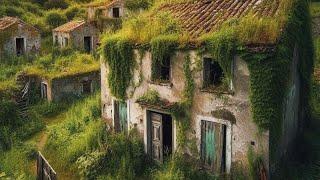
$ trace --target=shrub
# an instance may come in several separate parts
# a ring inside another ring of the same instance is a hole
[[[95,151],[87,153],[78,158],[78,159],[76,162],[77,165],[79,170],[79,174],[83,177],[85,177],[89,179],[93,179],[98,176],[101,171],[102,167],[103,167],[104,163],[105,152],[100,152],[102,151],[95,150]]]
[[[52,11],[48,13],[45,18],[46,23],[52,28],[55,28],[67,22],[67,18],[62,14],[58,11]]]
[[[65,9],[70,5],[66,2],[68,1],[62,0],[48,0],[45,4],[44,2],[44,7],[47,9]]]
[[[35,111],[40,115],[44,117],[52,117],[63,111],[66,107],[66,104],[60,103],[51,102],[45,101],[40,102],[40,103],[33,107],[34,111]]]

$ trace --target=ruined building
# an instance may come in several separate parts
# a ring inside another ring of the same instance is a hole
[[[102,116],[116,131],[127,132],[133,128],[138,128],[145,145],[145,152],[161,164],[168,156],[183,146],[183,152],[194,157],[200,157],[201,167],[215,173],[228,173],[244,166],[244,171],[248,170],[248,154],[251,150],[262,159],[258,163],[260,176],[264,177],[274,172],[281,158],[285,157],[303,124],[303,118],[306,113],[306,95],[302,92],[307,91],[312,63],[312,43],[306,41],[310,39],[310,30],[308,26],[308,15],[302,16],[307,5],[304,1],[296,1],[289,5],[284,1],[255,0],[237,1],[220,0],[222,1],[199,0],[194,2],[172,3],[161,5],[144,24],[157,22],[157,14],[164,12],[171,16],[170,22],[176,22],[180,28],[174,29],[174,23],[168,25],[168,31],[160,31],[168,34],[155,35],[145,42],[135,42],[141,36],[115,40],[122,34],[116,34],[104,43],[104,58],[101,65],[101,84]],[[188,146],[194,142],[198,152],[192,152]],[[141,27],[141,32],[148,32],[143,30],[152,26]],[[182,134],[186,137],[186,142],[180,139]],[[295,24],[297,20],[306,24]],[[277,21],[282,18],[288,21]],[[166,22],[160,21],[163,26]]]
[[[38,52],[40,48],[41,42],[41,38],[39,30],[29,24],[28,24],[24,22],[20,19],[15,17],[4,17],[0,19],[0,54],[15,55],[19,56],[23,55],[34,54]]]
[[[84,52],[90,53],[94,51],[97,47],[98,39],[98,33],[99,33],[95,25],[92,23],[87,22],[83,20],[73,20],[54,29],[53,30],[53,39],[54,45],[55,45],[62,48],[65,47],[70,47],[86,51]]]

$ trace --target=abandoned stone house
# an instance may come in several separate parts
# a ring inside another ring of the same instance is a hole
[[[38,75],[27,74],[27,80],[30,84],[30,92],[34,92],[33,96],[36,96],[48,101],[52,101],[56,102],[69,100],[75,97],[79,97],[84,95],[88,95],[93,93],[100,89],[100,71],[93,71],[91,72],[79,73],[77,74],[66,76],[54,78],[49,80],[48,78],[38,76]]]
[[[0,33],[1,37],[0,44],[0,53],[11,55],[15,55],[19,56],[24,55],[33,54],[37,53],[40,49],[41,41],[41,36],[39,30],[34,27],[31,25],[26,23],[20,19],[16,17],[4,17],[0,19]]]
[[[188,139],[195,138],[199,156],[204,167],[216,173],[229,173],[234,167],[248,167],[247,152],[251,149],[262,156],[264,167],[267,175],[272,170],[275,162],[271,162],[270,156],[271,136],[269,130],[261,132],[253,119],[252,106],[250,99],[250,79],[252,75],[247,62],[237,51],[231,60],[231,78],[226,89],[221,92],[216,90],[223,85],[225,73],[219,62],[208,52],[198,53],[203,49],[202,45],[198,46],[191,44],[188,48],[178,49],[170,56],[164,59],[156,66],[158,74],[153,77],[152,54],[150,50],[141,54],[138,48],[134,50],[134,60],[138,67],[133,70],[132,82],[127,89],[127,97],[125,101],[119,100],[112,94],[108,80],[108,74],[111,73],[109,64],[101,60],[101,89],[102,117],[117,131],[127,131],[133,128],[137,128],[141,135],[145,146],[145,152],[155,160],[161,162],[178,148],[177,135],[178,131],[177,122],[170,110],[172,104],[183,101],[183,90],[186,86],[184,71],[184,64],[186,57],[190,58],[193,75],[192,79],[195,83],[193,102],[190,110],[191,118],[191,127],[188,131]],[[189,35],[194,39],[204,34],[214,31],[216,25],[231,19],[242,17],[252,11],[263,17],[275,18],[280,6],[263,6],[267,4],[267,0],[258,1],[254,0],[240,1],[204,1],[200,0],[195,2],[175,3],[163,5],[160,10],[171,13]],[[276,158],[284,156],[293,142],[299,130],[300,119],[303,115],[302,104],[302,83],[298,65],[300,61],[299,50],[295,40],[295,45],[290,54],[290,62],[288,66],[288,80],[287,85],[289,90],[284,94],[282,113],[283,120],[281,125],[283,129],[279,138],[279,145],[276,151]],[[264,44],[264,42],[258,42],[254,44],[247,44],[246,49],[250,55],[254,55],[262,53],[274,53],[276,49],[276,44]],[[160,99],[159,103],[151,103],[138,100],[151,90],[158,92]],[[201,67],[199,71],[197,65],[200,60]]]
[[[122,0],[115,0],[113,1],[107,1],[102,3],[98,3],[90,4],[86,7],[88,7],[88,21],[94,21],[98,19],[117,19],[123,17],[124,15],[125,10],[124,9],[124,1]]]
[[[95,25],[95,24],[81,20],[73,20],[54,29],[53,30],[53,41],[55,45],[62,48],[67,47],[72,47],[81,50],[83,50],[88,53],[91,53],[95,51],[97,47],[98,41],[98,37],[99,33]]]

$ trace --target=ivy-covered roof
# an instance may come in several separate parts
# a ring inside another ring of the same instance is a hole
[[[28,25],[31,28],[36,31],[37,31],[39,30],[34,27],[30,25],[29,25],[20,19],[16,17],[12,17],[6,16],[1,18],[0,19],[0,31],[4,31],[12,26],[16,24]]]
[[[175,3],[165,4],[158,8],[162,11],[166,11],[171,13],[181,24],[183,29],[187,31],[192,37],[198,37],[204,34],[208,33],[212,31],[220,25],[230,19],[235,18],[239,18],[249,14],[250,12],[253,16],[264,17],[273,17],[277,13],[279,5],[279,0],[200,0],[192,2]]]

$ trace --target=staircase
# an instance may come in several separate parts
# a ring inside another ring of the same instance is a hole
[[[22,74],[17,76],[17,82],[20,88],[21,87],[23,88],[19,90],[16,95],[16,101],[18,108],[18,113],[20,117],[20,118],[25,119],[28,117],[28,113],[29,97],[29,92],[30,82],[28,78]]]

